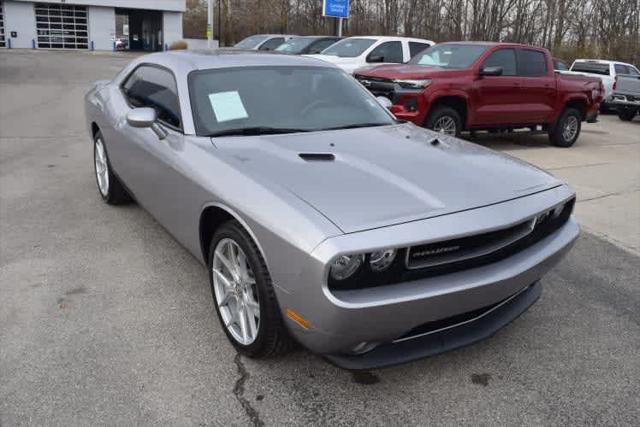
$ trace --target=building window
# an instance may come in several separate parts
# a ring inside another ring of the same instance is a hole
[[[6,47],[6,40],[4,22],[3,6],[3,2],[1,0],[0,2],[0,48]]]
[[[89,45],[88,38],[88,26],[87,11],[86,7],[62,4],[51,4],[35,3],[35,10],[38,48],[75,49],[88,49]]]

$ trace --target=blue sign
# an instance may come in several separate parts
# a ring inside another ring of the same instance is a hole
[[[349,18],[349,0],[323,0],[323,16],[327,17],[344,18]]]

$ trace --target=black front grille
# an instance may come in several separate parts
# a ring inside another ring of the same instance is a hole
[[[374,77],[370,77],[361,75],[356,75],[355,78],[364,86],[375,96],[385,96],[393,101],[395,97],[396,88],[396,84],[390,79]]]
[[[513,255],[533,245],[558,230],[569,220],[575,203],[575,198],[565,203],[558,215],[553,215],[552,210],[538,216],[535,222],[526,221],[509,228],[458,239],[421,245],[406,249],[399,250],[393,265],[386,271],[382,273],[375,273],[368,268],[369,258],[365,259],[364,267],[350,278],[342,281],[329,280],[329,288],[333,290],[349,290],[369,288],[422,279],[466,270],[497,262]],[[448,248],[465,245],[466,254],[474,254],[469,257],[453,257],[454,252],[462,253],[464,250],[434,252],[432,260],[424,266],[412,265],[408,262],[408,255],[417,248]],[[474,253],[474,249],[492,246],[487,242],[502,242],[507,244],[501,245],[496,245],[497,249],[486,251],[478,251]],[[509,236],[522,236],[515,239],[504,239]],[[446,255],[452,256],[445,262],[441,262]],[[532,227],[530,231],[524,234],[525,227]]]

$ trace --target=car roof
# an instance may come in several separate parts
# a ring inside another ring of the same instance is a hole
[[[227,48],[221,49],[185,50],[179,50],[155,53],[142,56],[132,62],[136,65],[144,63],[149,63],[164,66],[178,73],[186,73],[196,70],[200,70],[251,66],[316,66],[328,68],[336,68],[333,64],[321,60],[303,56],[288,55],[275,52],[267,52]]]
[[[347,38],[371,39],[385,41],[389,41],[402,40],[418,42],[426,42],[430,44],[435,44],[435,42],[430,40],[425,39],[405,37],[395,36],[382,36],[368,35],[366,36],[353,36]]]
[[[587,62],[605,64],[615,64],[628,65],[632,65],[632,64],[619,61],[608,60],[594,59],[577,59],[573,62]]]

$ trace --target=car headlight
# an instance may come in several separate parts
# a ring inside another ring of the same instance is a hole
[[[426,87],[431,83],[431,79],[413,80],[415,79],[397,79],[393,81],[398,84],[403,88],[408,89],[422,89]]]
[[[363,263],[365,258],[364,254],[359,254],[355,255],[342,255],[337,258],[331,265],[330,272],[331,277],[335,280],[344,280],[350,277],[355,273],[356,273]]]
[[[397,253],[396,249],[384,249],[386,250],[376,251],[371,253],[369,259],[369,263],[371,270],[375,272],[379,272],[383,271],[387,269],[392,265]]]

